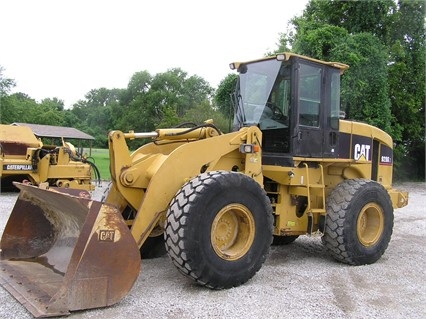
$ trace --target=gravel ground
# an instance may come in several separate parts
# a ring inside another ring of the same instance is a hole
[[[409,206],[395,211],[395,224],[392,239],[387,250],[381,259],[373,265],[361,266],[349,266],[338,263],[328,256],[321,244],[321,238],[301,237],[289,246],[272,247],[270,256],[256,276],[242,286],[228,290],[214,291],[200,287],[181,275],[171,262],[167,256],[143,261],[141,274],[130,293],[120,302],[113,306],[106,308],[74,312],[68,318],[161,318],[361,318],[426,318],[426,252],[424,248],[426,229],[426,183],[403,183],[396,187],[410,192]],[[4,289],[0,287],[0,318],[33,318],[30,314]],[[17,195],[12,193],[0,193],[0,233],[2,232]],[[93,198],[99,198],[104,189],[100,188],[93,193]]]

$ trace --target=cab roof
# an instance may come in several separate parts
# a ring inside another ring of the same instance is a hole
[[[311,61],[325,65],[340,69],[341,74],[342,73],[349,68],[349,65],[338,62],[329,62],[316,59],[301,55],[289,52],[286,52],[282,53],[277,53],[277,54],[258,59],[242,62],[234,62],[230,63],[230,67],[232,70],[237,69],[238,69],[241,64],[247,64],[262,61],[268,60],[275,59],[282,61],[287,61],[291,59],[292,57],[296,57],[305,60]]]

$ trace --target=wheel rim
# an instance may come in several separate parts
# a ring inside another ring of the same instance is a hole
[[[215,252],[221,258],[227,260],[235,260],[240,258],[245,255],[252,245],[255,237],[255,224],[252,213],[244,205],[238,204],[231,204],[220,210],[213,222],[211,232],[211,242]]]
[[[383,210],[378,204],[374,203],[369,203],[363,207],[358,217],[357,224],[357,232],[358,238],[362,245],[369,247],[375,245],[379,240],[383,232],[384,226],[384,215]]]

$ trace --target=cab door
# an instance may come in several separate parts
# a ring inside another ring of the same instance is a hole
[[[322,87],[324,75],[324,66],[306,61],[300,61],[297,66],[295,81],[295,93],[296,97],[295,102],[296,113],[295,120],[294,133],[292,137],[294,156],[305,157],[322,157],[323,151],[323,137],[324,125],[323,120],[324,116],[322,108],[324,103],[323,91]]]
[[[340,108],[340,71],[334,68],[328,67],[326,69],[326,84],[323,89],[324,93],[324,101],[325,101],[323,109],[324,110],[323,125],[324,128],[323,133],[324,140],[323,147],[323,158],[337,158],[339,153],[339,148],[338,150],[340,136],[339,131],[339,120],[341,115]]]

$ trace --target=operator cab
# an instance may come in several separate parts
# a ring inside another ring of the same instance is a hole
[[[340,74],[349,67],[341,63],[325,62],[289,53],[285,53],[246,63],[231,63],[231,69],[237,69],[239,75],[233,101],[235,110],[234,117],[234,130],[247,126],[257,125],[263,133],[262,143],[263,163],[269,165],[280,165],[285,166],[292,165],[293,157],[326,158],[337,158],[338,150],[340,103]]]

